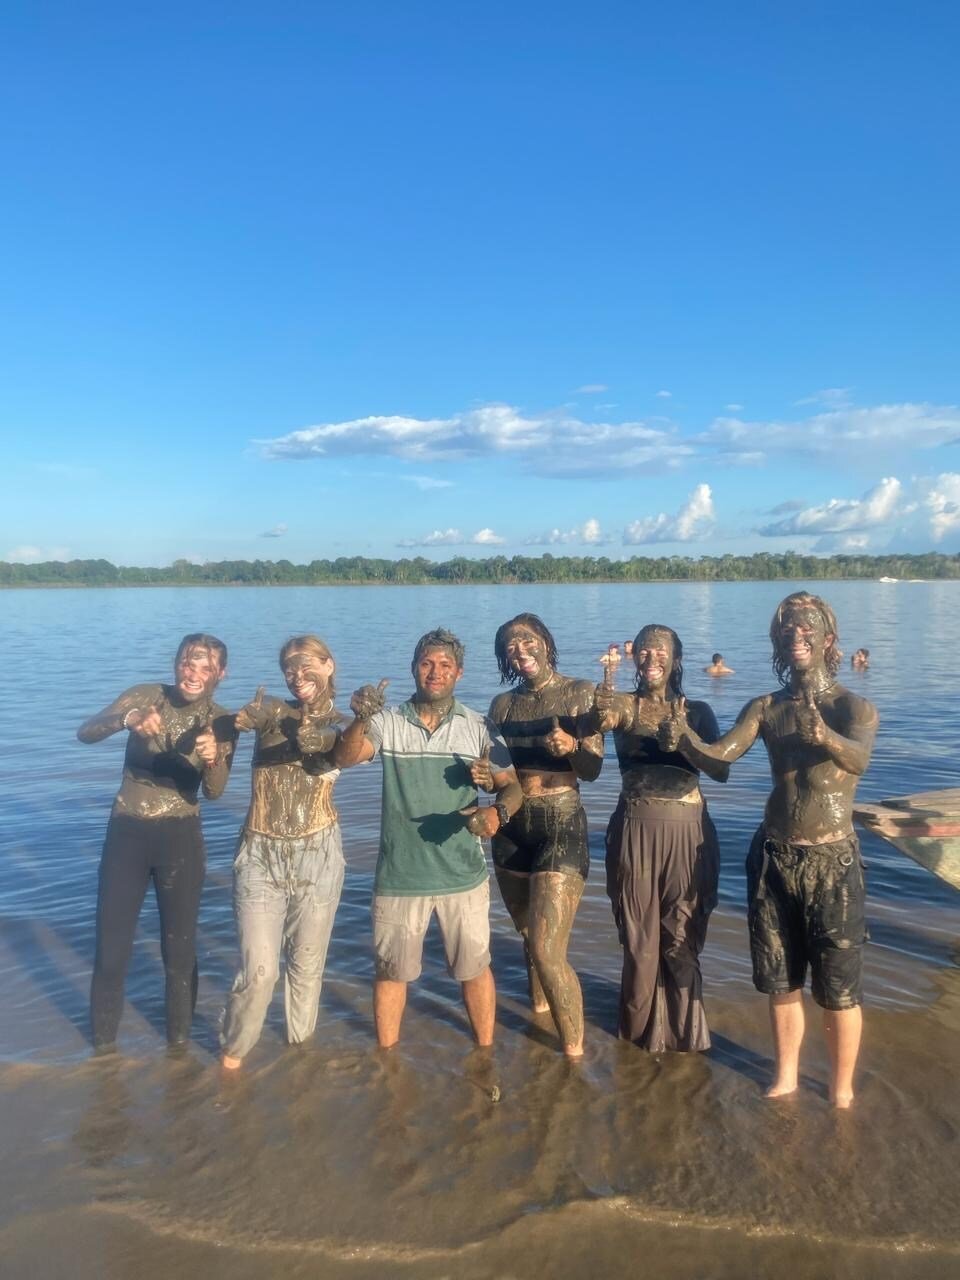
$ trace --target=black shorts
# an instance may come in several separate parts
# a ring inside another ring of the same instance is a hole
[[[827,1010],[844,1010],[862,1004],[862,947],[868,936],[865,921],[865,883],[858,841],[854,835],[837,842],[808,846],[768,839],[762,825],[755,834],[746,861],[749,931],[754,986],[764,994],[783,994],[803,987],[808,965],[811,971],[811,990],[814,1001]]]
[[[492,838],[493,861],[498,868],[518,873],[558,872],[578,875],[585,881],[590,867],[586,815],[578,792],[571,790],[548,797],[525,797],[523,805],[506,826]]]

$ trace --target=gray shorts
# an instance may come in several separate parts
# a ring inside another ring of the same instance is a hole
[[[473,889],[458,893],[433,896],[374,896],[372,907],[376,978],[410,983],[419,977],[422,969],[423,942],[432,914],[436,910],[450,974],[462,983],[477,977],[490,965],[489,880]]]

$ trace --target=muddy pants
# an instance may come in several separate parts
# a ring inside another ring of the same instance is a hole
[[[224,1054],[242,1059],[258,1041],[278,977],[281,949],[286,948],[284,995],[287,1041],[297,1044],[309,1038],[315,1029],[326,955],[344,879],[344,865],[338,822],[298,840],[243,833],[234,866],[234,901],[242,961],[227,1004],[221,1038]]]
[[[624,951],[619,1020],[619,1035],[652,1052],[709,1049],[710,1038],[702,1002],[702,983],[699,959],[705,940],[709,916],[717,901],[719,853],[715,829],[704,805],[651,801],[626,801],[622,796],[607,829],[607,888]]]

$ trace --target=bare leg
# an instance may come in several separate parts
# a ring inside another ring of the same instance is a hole
[[[522,940],[532,1009],[536,1014],[549,1011],[549,1004],[531,957],[528,935],[530,896],[530,875],[523,873],[517,873],[496,867],[496,876],[504,903]]]
[[[770,1018],[774,1041],[776,1073],[773,1084],[766,1090],[766,1097],[771,1098],[781,1097],[795,1092],[798,1086],[799,1055],[804,1033],[805,1025],[801,989],[769,997]]]
[[[464,1002],[477,1044],[481,1047],[489,1047],[493,1042],[495,1019],[496,995],[492,971],[489,966],[475,978],[465,981],[461,985]]]
[[[532,959],[547,999],[565,1053],[571,1057],[580,1057],[583,1051],[583,1016],[582,995],[577,975],[567,960],[566,953],[574,918],[585,885],[580,875],[555,872],[541,872],[530,877],[529,943]]]
[[[862,1027],[862,1010],[859,1005],[852,1008],[838,1011],[824,1010],[823,1027],[831,1063],[830,1099],[834,1106],[841,1109],[849,1108],[853,1100],[853,1079],[860,1043]]]
[[[374,982],[374,1012],[375,1026],[378,1043],[381,1048],[390,1048],[398,1042],[401,1022],[407,998],[407,983],[377,978]]]

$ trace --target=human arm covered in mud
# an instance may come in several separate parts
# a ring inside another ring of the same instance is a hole
[[[77,731],[77,739],[86,744],[93,744],[123,730],[135,732],[141,737],[148,738],[158,733],[162,727],[161,709],[165,696],[162,684],[151,683],[133,686],[120,695],[104,709],[84,721]]]
[[[683,699],[677,699],[672,703],[671,714],[660,725],[658,735],[660,749],[666,752],[679,752],[698,768],[719,781],[726,781],[713,768],[717,763],[728,766],[747,752],[760,734],[764,712],[770,696],[765,695],[748,702],[741,711],[732,729],[712,742],[700,736],[687,716]],[[716,723],[711,710],[710,715],[715,727]],[[707,707],[701,703],[693,706]]]
[[[869,762],[878,725],[878,714],[873,704],[855,695],[843,691],[839,697],[824,706],[829,719],[840,725],[844,732],[832,727],[822,713],[812,690],[806,689],[795,712],[797,733],[804,744],[821,748],[838,767],[850,774],[863,775]]]
[[[557,758],[566,760],[577,778],[584,781],[593,781],[599,776],[603,761],[603,738],[601,732],[591,731],[592,719],[588,710],[584,713],[576,712],[575,717],[578,729],[583,726],[584,736],[575,736],[562,728],[557,717],[553,716],[551,728],[545,738],[545,745],[550,754]]]
[[[482,838],[490,838],[517,813],[523,804],[523,791],[515,769],[511,763],[509,750],[497,730],[496,722],[489,719],[485,722],[484,737],[478,757],[470,765],[471,780],[481,789],[494,793],[494,801],[488,806],[473,805],[461,810],[469,830]]]
[[[377,685],[364,685],[351,696],[350,705],[355,719],[345,727],[339,735],[332,752],[334,763],[341,768],[346,768],[372,759],[376,752],[376,747],[367,736],[367,729],[373,717],[384,708],[387,679],[381,679]]]
[[[727,782],[729,775],[729,764],[727,760],[718,760],[703,748],[711,744],[716,744],[720,738],[719,727],[714,714],[707,703],[698,701],[690,702],[679,696],[670,702],[668,716],[661,724],[658,734],[659,744],[662,750],[679,752],[694,766],[717,782]]]
[[[589,733],[601,735],[622,728],[630,727],[633,717],[633,700],[629,694],[619,693],[615,689],[613,665],[605,666],[603,681],[595,687],[592,704],[584,718],[585,727]]]
[[[193,750],[201,763],[201,786],[204,796],[209,799],[218,799],[225,789],[232,764],[237,738],[234,717],[221,708],[211,705],[207,714],[206,722],[197,734]]]

